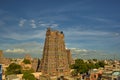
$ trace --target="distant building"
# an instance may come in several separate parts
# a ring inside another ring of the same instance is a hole
[[[66,49],[68,59],[68,63],[69,65],[74,64],[74,60],[72,58],[70,49]]]
[[[111,77],[112,71],[106,71],[104,72],[103,72],[102,76],[102,80],[112,80],[112,75]]]
[[[9,59],[4,57],[3,55],[3,51],[1,49],[0,52],[0,64],[4,64],[8,65],[10,62],[10,60]]]
[[[31,65],[32,63],[32,69],[35,71],[33,72],[37,72],[40,64],[40,60],[36,58],[33,59]]]
[[[31,61],[32,60],[32,56],[31,58],[30,54],[26,54],[25,56],[25,60],[26,59]]]
[[[18,78],[17,75],[8,75],[6,78],[6,80],[20,80],[19,76]]]
[[[66,50],[65,45],[64,39],[64,35],[62,31],[60,32],[56,30],[52,30],[49,28],[48,27],[46,34],[45,42],[44,45],[43,56],[41,62],[40,70],[43,74],[50,75],[57,75],[62,76],[60,75],[65,75],[69,74],[70,71],[69,64],[71,64],[71,55],[70,51]]]
[[[120,71],[114,71],[112,74],[112,80],[120,80]]]
[[[103,73],[103,69],[92,69],[90,72],[90,80],[101,80],[102,74]]]

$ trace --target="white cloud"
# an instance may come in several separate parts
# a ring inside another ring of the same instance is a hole
[[[43,27],[48,28],[49,27],[54,28],[58,27],[58,24],[56,23],[53,22],[55,21],[50,21],[38,20],[32,19],[28,20],[24,19],[21,19],[19,22],[19,26],[22,27],[23,27],[25,23],[27,26],[31,26],[33,28]]]
[[[26,19],[21,19],[23,20],[20,20],[19,25],[20,27],[24,27],[23,26],[27,20]]]
[[[87,52],[89,50],[84,49],[80,49],[76,51],[83,52]]]
[[[83,52],[87,52],[91,50],[84,49],[74,48],[70,48],[71,51],[77,53]]]
[[[54,23],[40,23],[38,24],[42,27],[49,27],[54,28],[58,27],[58,24]]]
[[[86,18],[90,20],[93,20],[102,22],[109,23],[114,22],[112,20],[101,17],[95,17],[87,16],[83,16],[81,17]]]
[[[27,42],[12,44],[13,45],[9,44],[3,44],[2,46],[6,48],[4,51],[6,53],[23,53],[34,54],[32,55],[37,54],[42,54],[43,48],[43,43],[36,42],[34,41],[30,41],[32,42]]]
[[[39,39],[44,39],[45,35],[45,31],[43,30],[38,30],[36,31],[35,31],[31,33],[22,34],[18,33],[13,33],[4,35],[3,37],[8,38],[14,39],[17,40],[23,40],[34,39],[38,38]]]
[[[113,54],[111,54],[103,53],[102,51],[94,50],[90,50],[77,48],[70,48],[72,54],[74,58],[88,59],[96,59],[94,58],[99,59],[112,59]]]
[[[47,23],[41,23],[40,26],[45,27],[49,27],[49,24]]]
[[[78,29],[73,28],[69,28],[64,30],[63,31],[66,37],[64,37],[68,40],[84,40],[82,39],[87,40],[98,40],[99,37],[99,39],[103,39],[103,37],[108,38],[109,37],[113,37],[112,34],[114,33],[110,32],[101,31],[93,30],[83,30],[76,28]],[[100,37],[101,37],[102,38],[100,38]]]
[[[74,35],[78,36],[82,36],[80,35],[85,36],[102,36],[109,35],[111,33],[109,32],[99,31],[95,30],[97,31],[93,30],[81,30],[73,28],[69,28],[69,29],[66,30],[68,31],[63,31],[67,34],[65,35],[71,35],[71,33],[74,37]],[[71,32],[71,30],[72,30],[72,31]]]
[[[13,48],[15,49],[9,49],[5,50],[5,52],[10,53],[23,53],[27,52],[23,49],[17,48]]]
[[[58,27],[58,24],[53,24],[52,23],[51,28],[55,28]]]
[[[31,28],[36,28],[35,20],[30,20],[30,25],[33,27]]]
[[[120,34],[118,33],[113,34],[116,36],[120,36]]]
[[[29,24],[33,27],[31,28],[36,28],[36,24],[35,20],[31,19],[33,20],[30,20]],[[19,22],[19,26],[22,27],[23,27],[25,23],[27,20],[25,19],[21,19]],[[26,24],[27,24],[27,23],[26,22]]]

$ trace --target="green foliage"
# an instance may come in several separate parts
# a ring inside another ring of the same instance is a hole
[[[85,62],[81,59],[77,59],[76,61],[75,59],[75,64],[71,65],[72,70],[73,69],[76,69],[77,71],[77,73],[84,73],[88,71],[88,67],[87,67],[86,63],[83,63]]]
[[[30,60],[26,59],[25,60],[24,58],[23,63],[27,64],[31,64]]]
[[[78,74],[77,70],[75,68],[75,70],[71,72],[72,77],[73,76],[77,76]]]
[[[101,66],[99,67],[104,67],[105,65],[104,61],[100,61],[97,63]]]
[[[93,61],[97,62],[97,59],[93,59]]]
[[[100,67],[99,63],[95,63],[95,68],[99,69],[98,68]]]
[[[8,66],[10,67],[7,67],[6,75],[7,73],[7,75],[14,74],[21,74],[22,67],[20,65],[13,63],[12,63]]]
[[[105,64],[103,63],[105,62],[99,61],[94,64],[92,61],[88,60],[89,62],[90,63],[86,63],[81,59],[76,59],[75,62],[76,63],[70,66],[71,69],[75,69],[76,71],[71,73],[74,75],[76,73],[81,73],[79,74],[85,73],[89,71],[91,69],[102,67],[104,67]],[[97,61],[96,58],[95,61]]]
[[[95,64],[91,62],[89,63],[87,63],[88,69],[94,69],[95,68]]]
[[[28,72],[25,72],[22,77],[23,79],[28,80],[36,80],[35,76],[32,74]]]

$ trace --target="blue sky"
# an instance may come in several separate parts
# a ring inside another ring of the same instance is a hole
[[[65,35],[65,37],[66,47],[71,49],[72,50],[72,54],[76,54],[81,56],[85,55],[86,56],[95,55],[95,57],[102,55],[101,58],[105,55],[112,55],[113,57],[113,54],[118,55],[120,54],[120,4],[119,6],[120,2],[119,0],[28,0],[0,0],[0,49],[3,50],[6,57],[17,57],[22,56],[27,53],[30,54],[35,57],[41,57],[43,47],[44,43],[46,28],[50,27],[56,30],[63,31]]]

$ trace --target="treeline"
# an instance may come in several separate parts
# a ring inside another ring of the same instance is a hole
[[[71,65],[70,66],[71,69],[75,69],[74,70],[72,73],[73,76],[77,75],[79,72],[81,74],[86,73],[90,70],[93,69],[97,69],[101,67],[104,67],[105,65],[104,61],[99,61],[96,59],[86,61],[86,62],[81,59],[76,59],[75,62],[75,64]]]
[[[8,76],[6,75],[17,74],[23,74],[22,78],[26,80],[36,80],[35,76],[32,74],[34,71],[32,68],[28,70],[23,70],[21,65],[15,63],[11,63],[6,69],[5,75]],[[24,59],[23,62],[25,64],[31,64],[30,61],[31,60]]]

